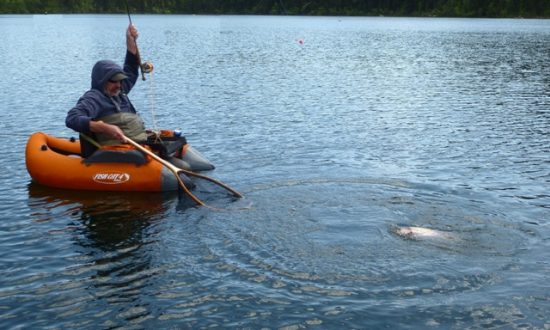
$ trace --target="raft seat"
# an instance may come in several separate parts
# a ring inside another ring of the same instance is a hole
[[[83,160],[84,164],[103,163],[129,163],[138,165],[142,165],[148,162],[148,160],[145,154],[128,146],[117,145],[113,146],[105,146],[97,150],[91,155]],[[169,141],[165,141],[165,145],[152,143],[148,146],[154,150],[157,149],[161,154],[170,155],[181,149],[181,147],[187,144],[186,138],[182,137]]]

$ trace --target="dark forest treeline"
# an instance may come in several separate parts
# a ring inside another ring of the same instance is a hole
[[[550,0],[544,0],[320,0],[314,1],[302,0],[155,0],[128,0],[131,13],[192,14],[271,14],[304,15],[385,16],[434,16],[457,17],[550,17]],[[126,13],[126,1],[98,0],[0,0],[0,13],[21,13],[25,14],[34,13]]]

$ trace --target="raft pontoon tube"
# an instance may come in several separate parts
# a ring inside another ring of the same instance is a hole
[[[34,181],[40,184],[52,187],[68,189],[110,191],[143,191],[150,192],[173,191],[178,189],[178,182],[173,173],[168,170],[161,164],[128,145],[105,146],[96,151],[93,155],[85,159],[80,156],[80,143],[77,139],[58,138],[38,131],[29,137],[26,148],[26,164],[28,172]],[[173,158],[174,164],[188,170],[197,171],[210,170],[215,167],[192,147],[187,144],[181,149],[181,158]],[[183,182],[192,184],[187,176]]]

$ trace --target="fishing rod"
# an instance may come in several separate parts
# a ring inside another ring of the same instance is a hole
[[[147,61],[143,63],[141,62],[141,58],[136,38],[132,37],[134,41],[136,49],[136,56],[138,60],[141,73],[142,77],[143,82],[144,81],[146,80],[145,73],[151,73],[153,70],[153,64],[149,61]],[[126,5],[127,13],[130,25],[133,25],[130,13],[129,7],[128,0],[125,1]]]

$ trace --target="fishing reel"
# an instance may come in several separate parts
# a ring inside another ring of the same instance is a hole
[[[145,74],[147,73],[148,74],[152,72],[154,68],[154,67],[152,63],[153,62],[147,61],[140,64],[141,73],[143,82],[144,81],[146,80]]]
[[[152,62],[148,61],[145,62],[141,64],[141,68],[142,72],[147,73],[151,73],[153,71],[154,67]]]

